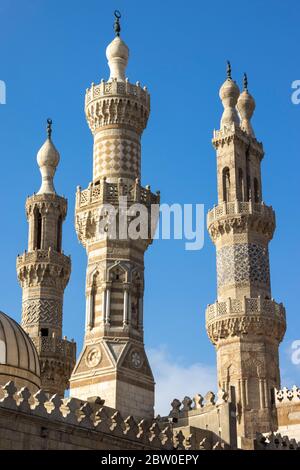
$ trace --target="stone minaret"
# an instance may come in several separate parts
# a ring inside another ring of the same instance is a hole
[[[149,187],[143,188],[140,183],[141,171],[141,135],[146,126],[150,109],[150,98],[146,88],[141,88],[138,81],[135,86],[124,77],[129,55],[128,47],[119,36],[120,26],[117,18],[115,25],[116,37],[107,48],[106,53],[110,70],[110,78],[86,90],[85,110],[88,123],[94,138],[93,163],[93,180],[85,191],[78,188],[76,199],[76,228],[79,240],[86,249],[88,259],[86,279],[86,321],[84,346],[71,378],[71,395],[84,399],[93,396],[99,396],[105,400],[106,405],[116,408],[124,414],[129,414],[140,417],[152,417],[154,401],[154,380],[144,348],[143,335],[144,252],[152,241],[148,231],[145,239],[133,239],[120,235],[121,222],[117,222],[117,237],[109,237],[99,228],[103,220],[103,205],[108,204],[117,209],[122,196],[123,210],[127,210],[135,204],[142,204],[148,217],[151,204],[159,202],[159,195],[152,194]]]
[[[247,88],[247,78],[244,76],[244,89],[241,95],[236,84],[231,78],[231,72],[229,63],[228,77],[220,90],[220,95],[224,108],[220,129],[214,132],[213,143],[217,153],[218,205],[208,213],[208,229],[217,252],[218,301],[208,307],[206,314],[206,325],[208,334],[217,351],[218,385],[226,390],[236,404],[238,420],[238,436],[243,437],[251,437],[257,432],[266,432],[275,427],[272,418],[272,391],[274,387],[279,388],[280,382],[278,348],[286,330],[285,311],[284,307],[273,300],[271,294],[268,243],[272,239],[275,228],[275,215],[273,209],[264,204],[262,196],[261,163],[264,153],[262,144],[256,140],[251,123],[251,118],[255,108],[255,103]]]
[[[67,211],[67,200],[57,195],[54,188],[53,179],[60,158],[51,138],[51,120],[48,120],[48,138],[37,154],[37,160],[42,176],[42,184],[38,193],[28,198],[26,202],[26,213],[29,226],[29,232],[28,251],[17,258],[17,272],[19,281],[23,290],[22,303],[22,327],[29,334],[37,349],[40,358],[42,387],[46,392],[63,396],[65,391],[69,386],[69,379],[75,363],[76,349],[75,343],[62,338],[62,322],[64,290],[68,282],[71,269],[71,259],[62,253],[62,227]]]

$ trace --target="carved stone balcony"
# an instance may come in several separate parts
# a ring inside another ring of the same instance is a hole
[[[286,316],[285,309],[282,303],[278,304],[273,300],[264,299],[260,297],[254,298],[246,298],[245,296],[243,300],[228,298],[227,301],[217,303],[208,306],[206,310],[206,327],[211,341],[215,344],[221,339],[231,336],[240,336],[245,334],[264,335],[276,338],[281,341],[284,335],[286,328]]]
[[[36,250],[31,252],[27,252],[17,257],[17,269],[18,279],[22,287],[30,287],[40,285],[51,285],[49,286],[57,285],[60,289],[64,289],[68,283],[71,271],[71,258],[61,253],[60,253],[50,249],[48,250]]]
[[[80,210],[91,205],[107,204],[118,205],[119,203],[120,197],[126,197],[129,203],[137,203],[146,205],[147,207],[153,204],[159,204],[160,198],[159,191],[155,194],[152,193],[149,186],[143,188],[140,184],[138,179],[131,187],[121,182],[117,183],[107,183],[105,177],[97,184],[91,183],[87,189],[83,190],[79,187],[77,188],[76,199],[76,211]]]
[[[260,232],[266,235],[268,239],[272,239],[276,224],[275,212],[271,206],[267,206],[263,203],[255,203],[251,201],[247,202],[241,202],[237,200],[233,202],[224,202],[216,206],[208,212],[207,219],[207,224],[208,230],[213,241],[215,241],[217,237],[232,230],[239,233],[248,229],[252,229]]]
[[[102,128],[108,125],[125,125],[134,129],[140,134],[146,127],[150,111],[150,97],[146,87],[141,88],[139,82],[135,85],[129,83],[128,81],[124,82],[119,82],[116,80],[105,82],[104,80],[98,85],[92,84],[91,88],[86,90],[85,107],[87,120],[92,133],[96,132],[98,128]]]

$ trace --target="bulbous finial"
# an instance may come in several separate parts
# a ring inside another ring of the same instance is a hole
[[[117,9],[114,13],[115,17],[114,29],[116,34],[116,36],[112,42],[108,46],[106,50],[106,54],[110,70],[110,76],[109,80],[112,81],[114,78],[118,81],[125,81],[126,73],[126,67],[128,62],[129,54],[129,50],[127,46],[124,42],[120,37],[120,33],[121,29],[119,19],[120,21],[121,15]]]
[[[37,155],[37,162],[39,166],[42,177],[42,182],[40,190],[37,194],[56,194],[53,181],[54,175],[60,159],[60,156],[51,139],[52,133],[52,120],[48,118],[47,123],[47,138],[45,142],[39,151]]]
[[[236,83],[232,80],[231,71],[231,65],[229,61],[227,61],[227,78],[221,87],[219,93],[220,98],[224,107],[224,111],[221,120],[221,129],[225,127],[225,126],[229,127],[233,124],[239,124],[239,120],[238,115],[236,110],[236,106],[240,91]]]
[[[121,28],[120,23],[121,13],[117,10],[114,11],[115,20],[114,25],[114,29],[116,36],[120,36]]]
[[[251,119],[253,115],[255,108],[255,101],[251,95],[248,90],[248,78],[245,72],[243,79],[243,91],[238,98],[237,107],[241,120],[240,125],[241,129],[245,131],[249,135],[253,137],[255,136],[254,131],[251,124]]]

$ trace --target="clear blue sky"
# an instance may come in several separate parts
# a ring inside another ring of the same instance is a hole
[[[287,309],[288,329],[281,351],[282,378],[286,383],[299,382],[300,369],[291,363],[289,350],[293,340],[300,339],[299,290],[299,161],[300,107],[291,103],[291,82],[300,78],[299,31],[300,2],[278,0],[258,0],[201,2],[197,1],[116,1],[102,2],[94,0],[0,0],[0,78],[7,84],[7,105],[0,106],[1,204],[1,230],[0,309],[19,320],[21,313],[21,292],[16,280],[15,257],[27,247],[27,224],[24,211],[25,198],[39,189],[40,177],[36,162],[36,153],[45,139],[45,119],[51,116],[54,122],[54,141],[61,154],[61,162],[56,178],[56,190],[69,199],[69,213],[64,228],[64,250],[72,255],[73,269],[70,283],[65,293],[64,330],[68,337],[74,337],[81,349],[84,327],[86,254],[77,240],[73,222],[76,185],[87,187],[92,175],[92,139],[83,111],[85,90],[90,84],[108,76],[105,49],[113,37],[113,9],[118,8],[122,13],[122,36],[130,48],[131,55],[127,75],[134,84],[138,80],[147,85],[151,94],[152,110],[148,127],[144,134],[142,162],[143,183],[161,190],[162,202],[203,203],[206,211],[216,203],[216,163],[211,141],[213,128],[218,128],[222,110],[218,95],[219,88],[225,78],[225,60],[231,59],[234,79],[240,84],[244,70],[248,73],[250,91],[256,99],[257,108],[252,122],[258,139],[263,141],[266,153],[262,166],[264,201],[276,208],[277,228],[270,250],[273,298],[284,302]],[[147,348],[157,351],[164,347],[170,363],[186,369],[196,363],[215,365],[215,352],[205,333],[205,306],[216,299],[215,250],[206,233],[204,249],[197,252],[186,252],[182,241],[155,241],[146,255],[145,337]],[[194,377],[199,391],[206,393],[206,384]]]

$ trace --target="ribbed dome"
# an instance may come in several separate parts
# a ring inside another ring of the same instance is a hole
[[[15,381],[18,386],[24,386],[38,388],[40,387],[40,365],[38,355],[34,344],[18,323],[2,312],[0,312],[0,380],[2,383],[11,380]]]

